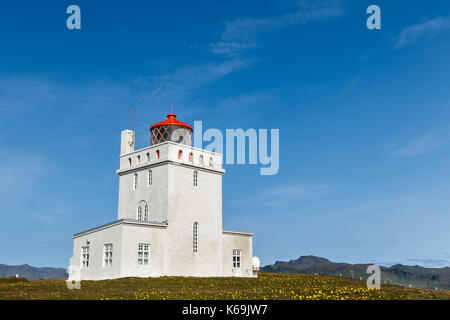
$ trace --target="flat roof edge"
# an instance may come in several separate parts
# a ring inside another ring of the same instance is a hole
[[[237,231],[231,230],[223,230],[222,233],[235,234],[251,236],[255,235],[251,232]]]
[[[73,239],[91,233],[98,231],[118,225],[122,224],[135,225],[149,226],[162,227],[167,227],[168,224],[167,221],[161,222],[147,221],[143,221],[132,219],[122,219],[107,223],[97,227],[91,228],[73,235]]]

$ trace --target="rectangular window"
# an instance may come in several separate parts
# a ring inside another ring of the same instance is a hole
[[[193,186],[196,187],[198,186],[198,171],[194,171],[193,174]]]
[[[81,249],[81,259],[82,265],[81,263],[82,268],[88,268],[89,266],[90,249],[89,246],[83,246]]]
[[[240,262],[241,254],[241,250],[236,249],[234,250],[233,251],[233,268],[240,268]]]
[[[142,244],[142,243],[138,245],[138,265],[147,265],[149,264],[149,260],[150,246],[149,244]]]
[[[105,244],[104,247],[104,265],[105,267],[112,266],[112,264],[113,244]]]
[[[193,227],[193,253],[198,253],[198,222],[194,222]]]

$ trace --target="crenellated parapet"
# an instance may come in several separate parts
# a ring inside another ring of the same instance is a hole
[[[138,170],[164,162],[169,162],[196,167],[203,169],[217,171],[221,173],[225,172],[222,167],[223,159],[221,154],[170,141],[167,141],[162,143],[154,145],[138,150],[127,153],[121,154],[120,159],[120,167],[117,171],[118,174],[122,174],[126,172]]]

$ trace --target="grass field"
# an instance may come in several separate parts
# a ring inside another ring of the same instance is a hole
[[[288,300],[315,300],[324,299],[343,300],[354,299],[361,300],[384,299],[443,299],[450,300],[450,290],[427,290],[388,285],[382,285],[380,290],[370,290],[366,288],[366,283],[355,279],[318,275],[260,273],[257,278],[193,278],[173,277],[151,278],[126,278],[114,280],[96,281],[81,281],[81,290],[68,290],[64,279],[39,280],[29,281],[25,279],[17,278],[0,279],[0,299],[93,299],[100,300],[119,299],[136,300],[147,299],[156,300],[179,299],[262,299],[273,300],[277,299]]]

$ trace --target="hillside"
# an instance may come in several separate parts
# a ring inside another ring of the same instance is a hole
[[[43,267],[41,268],[37,267],[33,267],[27,264],[21,265],[8,265],[0,264],[0,278],[13,277],[18,275],[29,280],[45,279],[58,278],[66,278],[67,274],[66,269],[60,268]]]
[[[345,277],[366,280],[369,275],[366,272],[368,264],[359,264],[337,263],[324,258],[312,256],[301,256],[300,258],[286,262],[278,261],[273,265],[268,265],[262,268],[264,272],[287,273],[319,274]],[[381,267],[381,277],[382,283],[396,284],[406,286],[428,289],[450,289],[450,268],[426,268],[419,266],[409,266],[399,264],[389,267]]]
[[[128,278],[99,281],[81,281],[81,290],[68,290],[64,279],[35,280],[31,281],[21,278],[0,279],[0,299],[92,299],[98,300],[113,299],[151,300],[172,299],[215,299],[232,300],[236,299],[249,300],[265,299],[270,300],[317,300],[321,299],[340,300],[421,299],[450,299],[450,291],[442,290],[427,290],[390,285],[382,285],[381,290],[368,290],[364,281],[349,278],[318,275],[262,273],[256,278],[196,278],[190,277]]]

